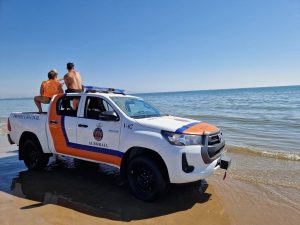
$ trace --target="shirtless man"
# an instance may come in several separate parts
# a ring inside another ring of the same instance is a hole
[[[64,92],[69,93],[80,93],[83,91],[82,80],[79,72],[75,71],[73,62],[72,64],[71,62],[67,63],[67,67],[68,73],[64,76],[64,80],[67,88],[68,89]]]

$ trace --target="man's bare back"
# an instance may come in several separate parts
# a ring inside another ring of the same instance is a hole
[[[74,70],[70,71],[64,76],[64,79],[67,89],[80,90],[82,90],[82,80],[79,72],[78,72]]]
[[[64,80],[67,88],[66,92],[82,92],[82,80],[80,75],[79,72],[75,71],[73,63],[68,63],[67,66],[68,73],[64,76]]]

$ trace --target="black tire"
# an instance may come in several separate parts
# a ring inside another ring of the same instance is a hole
[[[167,182],[163,176],[162,172],[156,162],[152,159],[148,157],[144,156],[140,156],[132,159],[129,163],[127,169],[127,178],[130,190],[135,197],[141,200],[146,201],[153,201],[166,191],[167,186]]]
[[[49,161],[49,155],[43,153],[40,143],[38,141],[29,139],[30,140],[26,140],[22,146],[22,151],[24,151],[24,162],[26,166],[29,170],[40,170],[44,169],[47,165]]]

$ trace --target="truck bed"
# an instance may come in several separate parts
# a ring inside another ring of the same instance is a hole
[[[48,115],[47,112],[40,113],[36,112],[15,112],[10,114],[9,118],[11,126],[11,133],[10,131],[12,141],[18,145],[22,134],[25,132],[32,133],[36,135],[42,145],[43,151],[48,152],[49,150],[48,146],[47,133],[47,128],[46,124]]]

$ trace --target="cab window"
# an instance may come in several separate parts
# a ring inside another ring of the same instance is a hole
[[[77,116],[78,108],[80,100],[80,97],[78,96],[65,96],[61,98],[60,98],[57,103],[57,113],[58,115],[75,117]]]
[[[84,117],[90,119],[103,120],[107,120],[107,115],[106,117],[105,112],[115,112],[111,105],[106,101],[105,100],[98,97],[87,97],[86,102]]]

